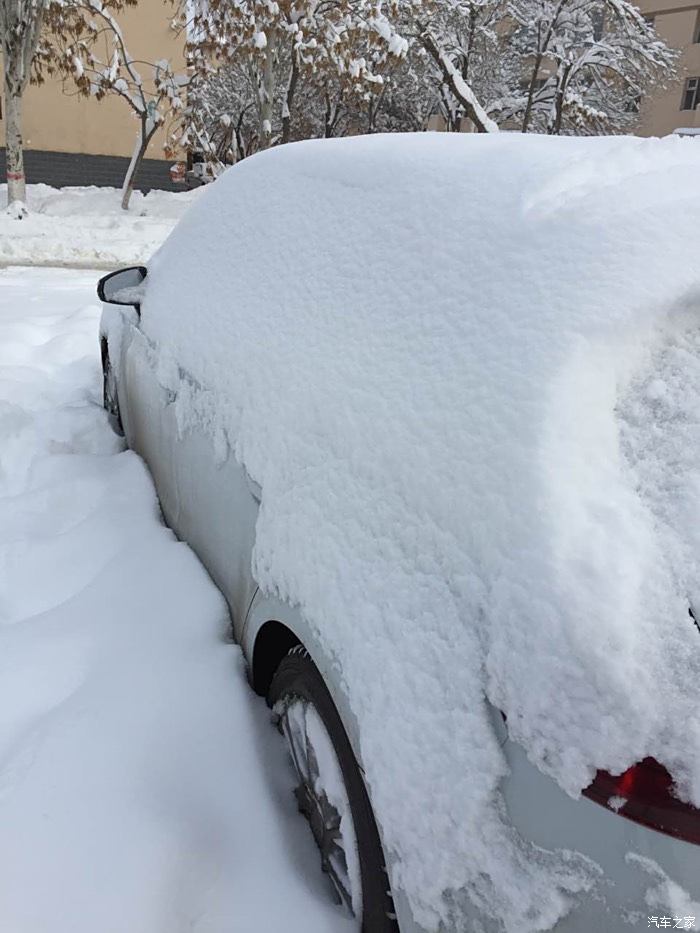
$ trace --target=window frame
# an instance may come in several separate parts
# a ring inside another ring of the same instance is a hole
[[[680,110],[684,112],[691,112],[695,111],[700,103],[700,76],[691,76],[686,79],[683,89],[681,104]],[[692,94],[693,106],[685,106],[691,94]]]

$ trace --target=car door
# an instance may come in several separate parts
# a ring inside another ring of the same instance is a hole
[[[123,419],[129,446],[144,458],[152,475],[166,522],[197,554],[226,599],[232,615],[235,637],[240,640],[247,611],[257,587],[252,574],[251,562],[260,492],[237,461],[226,436],[214,436],[195,418],[183,418],[182,412],[196,401],[196,394],[204,390],[180,367],[176,378],[171,374],[165,387],[159,374],[159,348],[149,340],[138,319],[128,324],[122,339]]]
[[[231,612],[236,639],[240,640],[247,612],[257,587],[252,572],[252,553],[255,540],[255,530],[261,492],[235,458],[230,440],[219,430],[215,438],[202,422],[192,419],[178,436],[174,454],[175,481],[178,500],[178,534],[192,546],[227,600]],[[187,374],[181,373],[181,384],[189,382]],[[191,384],[186,386],[188,393],[193,391]]]

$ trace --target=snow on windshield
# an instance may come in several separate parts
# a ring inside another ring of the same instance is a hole
[[[424,134],[301,143],[245,160],[205,192],[152,262],[142,327],[158,345],[163,380],[181,365],[218,398],[214,413],[192,399],[179,405],[182,428],[199,416],[209,419],[263,489],[253,568],[262,587],[300,605],[339,666],[360,728],[362,757],[386,844],[397,859],[393,880],[405,888],[420,922],[456,928],[451,912],[464,891],[512,930],[542,929],[566,911],[570,895],[590,885],[595,868],[567,853],[546,853],[518,839],[501,813],[497,786],[506,768],[483,697],[507,714],[509,734],[568,792],[577,796],[599,767],[617,773],[650,754],[669,766],[683,791],[700,805],[700,699],[696,690],[700,637],[687,610],[697,591],[698,465],[698,367],[700,149],[693,140],[561,139]]]

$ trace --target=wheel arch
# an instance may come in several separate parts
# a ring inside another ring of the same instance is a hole
[[[299,608],[292,606],[287,602],[258,590],[250,606],[242,632],[233,632],[240,644],[248,664],[248,678],[255,692],[262,696],[266,696],[276,668],[290,649],[297,645],[304,647],[323,678],[335,704],[350,740],[358,761],[361,761],[358,723],[348,697],[346,684],[338,663]]]
[[[275,671],[289,650],[298,645],[305,649],[321,675],[333,701],[349,740],[361,772],[364,777],[357,719],[349,701],[344,680],[338,666],[298,607],[293,607],[287,602],[258,590],[250,606],[239,640],[247,661],[249,681],[258,694],[266,696]],[[400,929],[418,933],[423,933],[413,922],[405,896],[398,888],[393,894],[400,918]],[[383,835],[381,825],[377,824],[381,840]],[[388,864],[393,861],[384,849]]]
[[[264,623],[258,631],[254,642],[251,669],[251,681],[255,692],[262,696],[266,696],[273,678],[274,674],[282,660],[292,647],[303,644],[300,639],[286,624],[273,619]]]

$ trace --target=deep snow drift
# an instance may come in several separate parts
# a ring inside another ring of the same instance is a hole
[[[162,242],[188,207],[200,195],[198,190],[179,193],[153,190],[146,194],[134,192],[128,212],[120,208],[121,194],[117,189],[97,187],[70,187],[58,189],[42,184],[31,184],[27,190],[28,216],[19,221],[0,208],[0,265],[15,263],[87,266],[107,268],[122,264],[142,264]],[[0,205],[6,204],[6,185],[0,185]]]
[[[239,650],[225,641],[227,615],[222,600],[192,553],[161,525],[154,491],[144,464],[114,437],[101,410],[95,273],[26,269],[0,271],[0,929],[5,933],[325,933],[355,929],[330,902],[313,840],[293,801],[291,767],[265,707],[245,684]]]
[[[159,376],[167,384],[175,359],[204,387],[221,393],[215,410],[206,410],[206,393],[178,412],[183,430],[192,418],[209,417],[263,489],[254,563],[259,583],[300,605],[340,663],[360,727],[364,762],[386,841],[399,858],[395,873],[420,919],[431,925],[450,914],[441,893],[464,887],[512,930],[540,929],[566,910],[566,894],[589,884],[585,867],[562,856],[538,857],[501,822],[496,786],[505,766],[484,710],[483,694],[507,714],[509,732],[570,794],[577,795],[599,767],[617,773],[649,754],[664,762],[694,801],[700,805],[700,636],[688,613],[689,600],[700,606],[697,530],[700,526],[698,315],[700,308],[700,147],[690,140],[560,139],[421,135],[295,144],[246,160],[203,193],[151,264],[141,326],[158,348]]]

